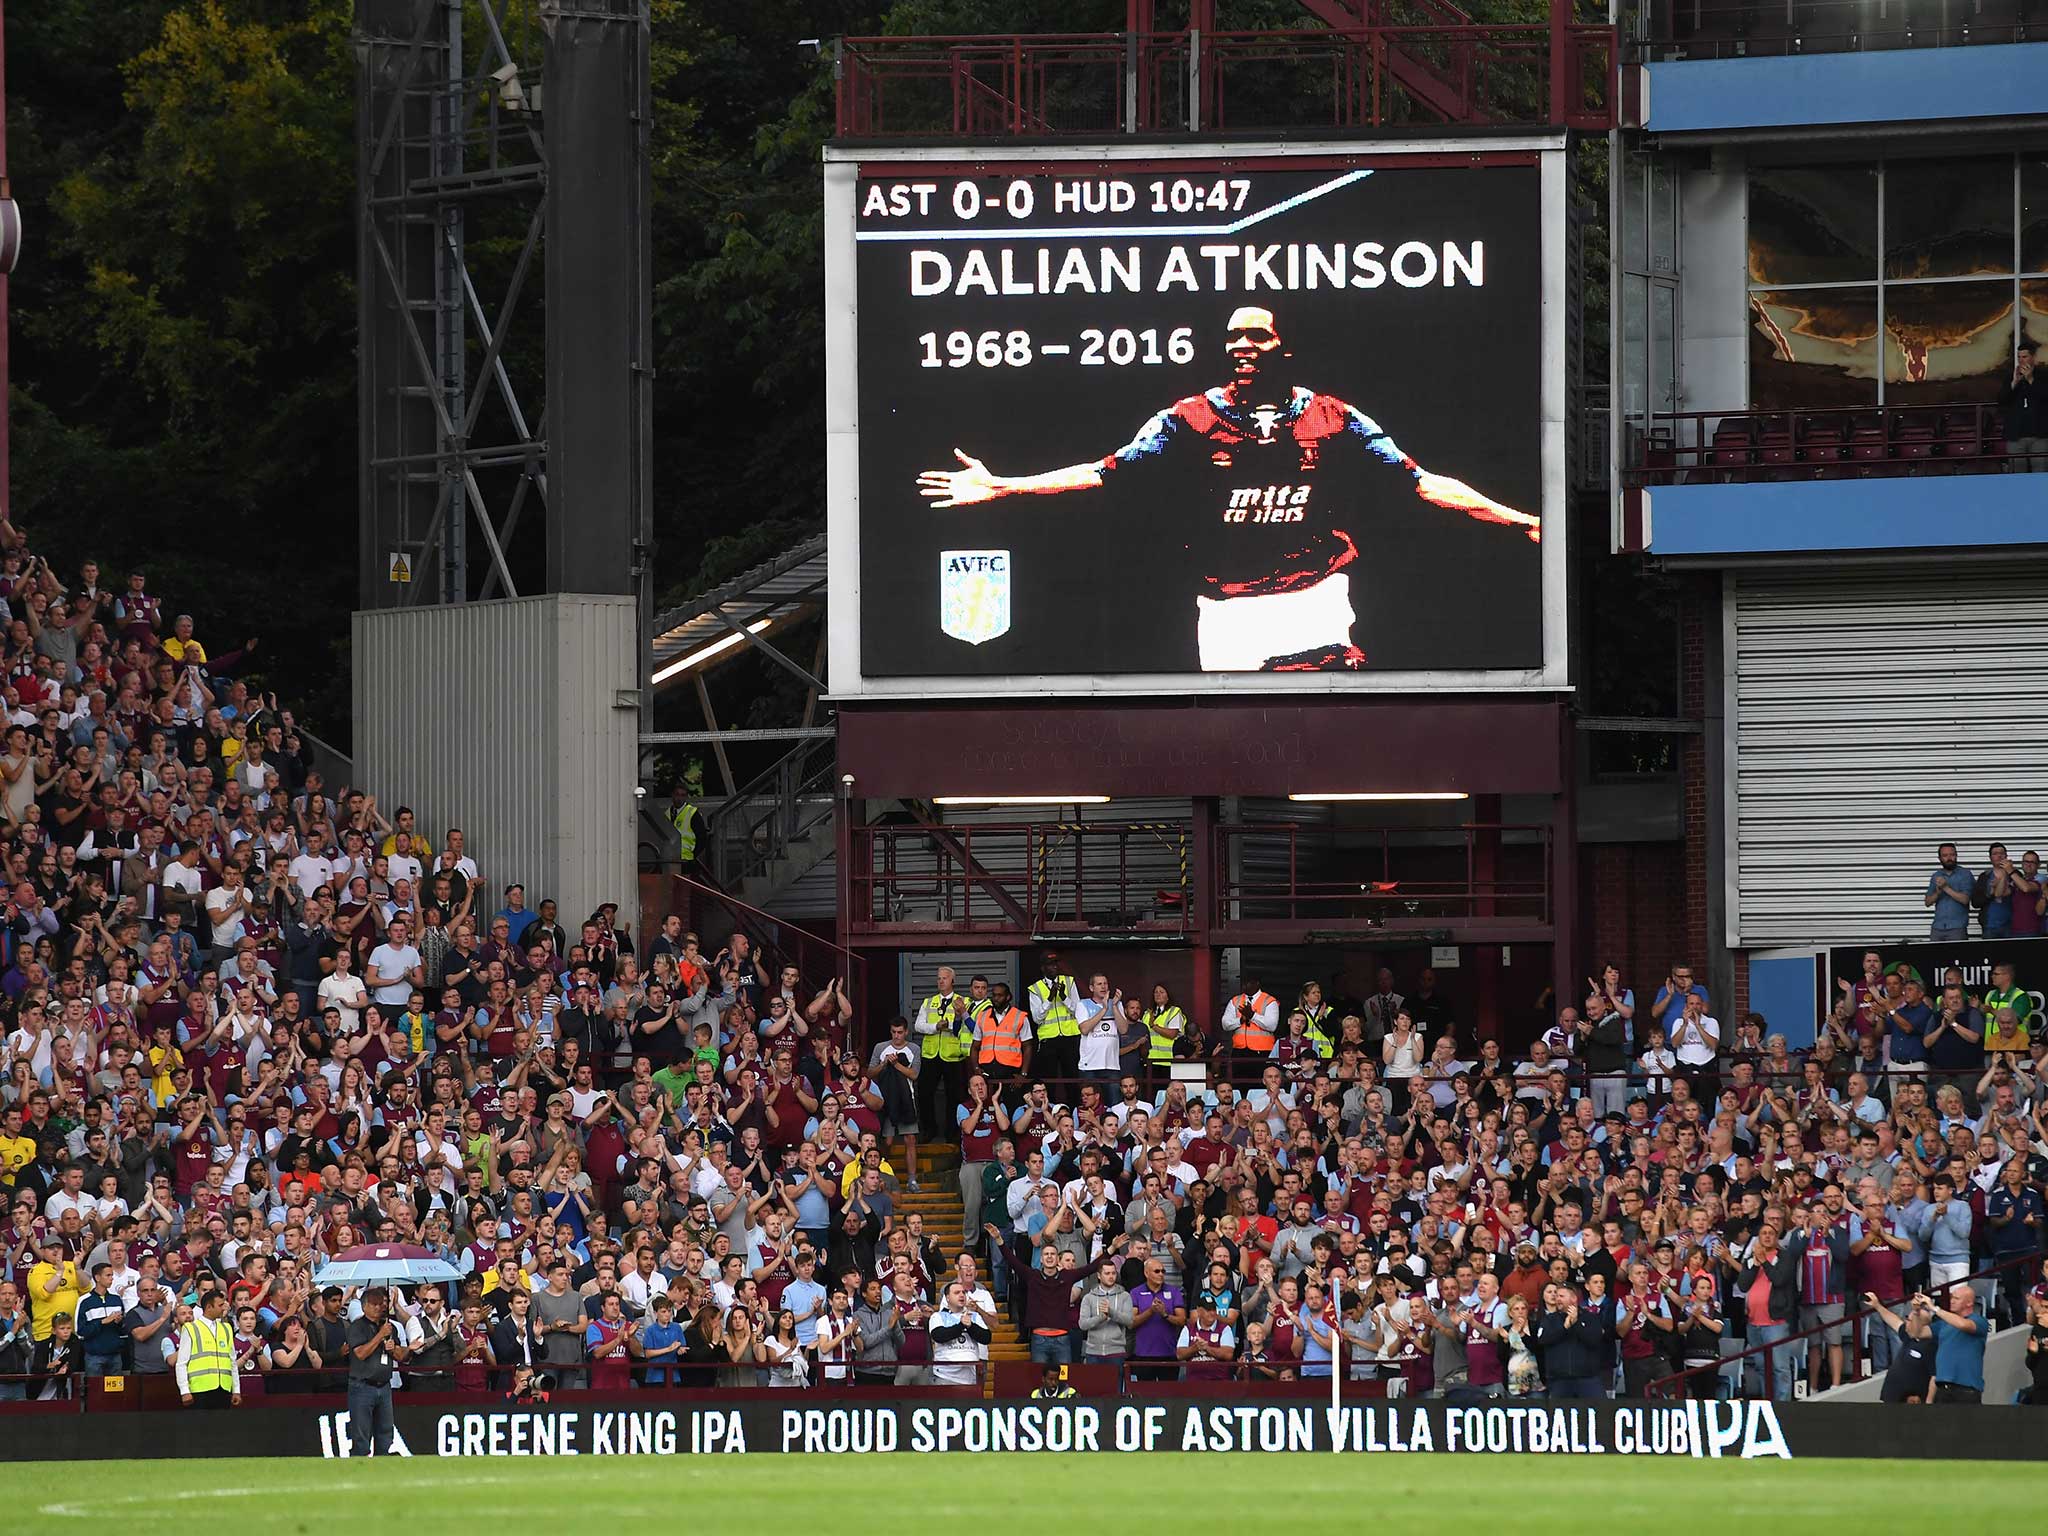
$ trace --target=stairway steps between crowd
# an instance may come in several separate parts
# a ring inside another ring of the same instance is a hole
[[[925,1234],[939,1245],[940,1251],[950,1259],[962,1248],[965,1226],[958,1185],[959,1150],[956,1144],[920,1143],[919,1170],[920,1191],[912,1192],[907,1187],[907,1161],[901,1140],[886,1143],[884,1155],[904,1187],[893,1197],[899,1220],[914,1211],[922,1215]],[[1000,1311],[990,1346],[991,1363],[1029,1360],[1029,1341]],[[984,1381],[984,1396],[993,1396],[993,1376]],[[954,1272],[950,1266],[945,1277],[950,1279]],[[984,1282],[988,1272],[985,1263],[982,1270]]]

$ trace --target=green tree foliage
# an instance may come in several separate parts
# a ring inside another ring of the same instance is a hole
[[[261,633],[260,668],[320,731],[347,733],[347,634],[356,562],[352,0],[36,0],[9,11],[11,167],[32,240],[14,284],[15,510],[56,560],[145,565],[218,647]],[[657,567],[667,601],[725,579],[823,527],[823,295],[820,150],[834,130],[831,40],[840,35],[1116,31],[1125,19],[1120,0],[653,0]],[[720,712],[736,725],[790,703],[787,676],[744,660],[717,677]],[[1218,22],[1227,28],[1315,25],[1296,0],[1224,0]],[[480,266],[513,260],[518,231],[477,214],[470,249]],[[1544,0],[1473,0],[1488,19],[1540,19]],[[537,327],[507,350],[524,389],[538,377]],[[1160,0],[1158,27],[1185,25],[1186,0]],[[814,636],[800,632],[783,643],[807,662]]]
[[[62,568],[91,555],[111,569],[146,566],[159,590],[196,614],[200,636],[221,650],[260,633],[257,668],[300,699],[309,719],[330,732],[346,723],[346,620],[355,577],[351,46],[349,0],[199,0],[185,4],[43,0],[10,13],[11,168],[36,236],[12,285],[16,514]]]

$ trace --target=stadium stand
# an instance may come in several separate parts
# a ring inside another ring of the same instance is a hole
[[[67,584],[0,522],[10,672],[4,782],[6,896],[0,1170],[9,1202],[0,1290],[0,1399],[91,1407],[94,1377],[119,1376],[147,1401],[175,1403],[200,1376],[206,1298],[224,1292],[243,1395],[333,1392],[361,1288],[320,1283],[326,1264],[359,1244],[408,1245],[458,1277],[395,1291],[405,1390],[478,1395],[853,1383],[1027,1391],[1045,1363],[1134,1394],[1190,1382],[1327,1379],[1333,1350],[1363,1395],[1788,1395],[1883,1372],[1891,1399],[1981,1392],[1981,1344],[1995,1321],[2048,1339],[2048,1289],[2040,1281],[2048,1139],[2048,1045],[2009,974],[1979,992],[1871,954],[1806,1052],[1751,1014],[1725,1025],[1684,964],[1639,995],[1610,967],[1524,1051],[1505,1051],[1492,1021],[1457,1019],[1429,990],[1325,1001],[1318,986],[1181,1005],[1047,962],[1024,998],[942,970],[937,992],[866,1041],[844,982],[812,983],[734,934],[713,951],[671,918],[641,953],[608,904],[577,925],[490,876],[491,852],[319,776],[276,697],[253,692],[134,576],[110,594],[91,564]],[[2007,903],[2048,902],[2032,855],[2007,870]]]

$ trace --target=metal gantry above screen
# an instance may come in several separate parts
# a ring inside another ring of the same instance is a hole
[[[1602,11],[1582,22],[1573,0],[1552,0],[1548,18],[1507,24],[1480,21],[1447,0],[1303,0],[1302,27],[1248,31],[1217,28],[1215,0],[1193,0],[1183,30],[1162,29],[1152,0],[1128,0],[1124,32],[1015,36],[855,37],[841,40],[837,62],[839,135],[850,139],[1097,136],[1101,134],[1502,126],[1610,127],[1617,93],[1615,31]]]

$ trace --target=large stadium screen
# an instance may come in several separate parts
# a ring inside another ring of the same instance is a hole
[[[834,331],[832,393],[854,395],[836,414],[833,507],[834,691],[894,693],[1551,686],[1562,683],[1562,632],[1548,620],[1562,589],[1560,222],[1546,210],[1546,150],[1352,155],[1319,152],[988,162],[846,162],[830,167],[835,304],[851,306]]]

